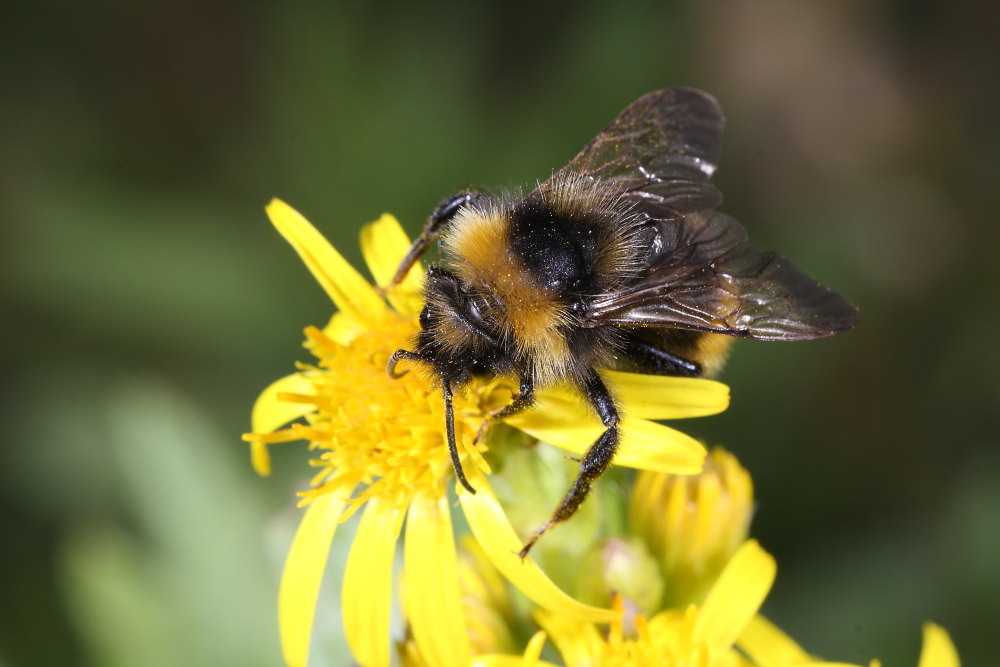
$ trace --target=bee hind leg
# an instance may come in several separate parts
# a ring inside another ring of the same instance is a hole
[[[617,450],[619,439],[618,425],[620,420],[618,409],[610,393],[598,374],[592,369],[581,385],[581,387],[597,413],[606,429],[587,451],[581,461],[577,478],[551,517],[529,537],[518,555],[523,560],[540,537],[555,524],[565,521],[575,514],[588,495],[592,485],[609,467]]]
[[[638,367],[639,371],[650,374],[686,377],[700,377],[703,372],[702,366],[698,363],[672,353],[660,347],[645,341],[635,336],[627,336],[621,349],[622,353]]]

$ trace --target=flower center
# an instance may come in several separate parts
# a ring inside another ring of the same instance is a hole
[[[280,400],[313,404],[316,409],[305,416],[307,424],[293,424],[283,432],[309,441],[309,448],[320,453],[310,464],[321,469],[312,481],[313,488],[302,493],[307,502],[322,493],[365,486],[353,501],[357,506],[376,494],[403,507],[417,490],[442,495],[453,475],[446,438],[443,397],[426,370],[416,362],[401,362],[398,371],[410,370],[402,378],[389,378],[385,367],[394,350],[409,347],[417,330],[414,320],[390,311],[345,342],[338,342],[315,327],[306,328],[307,346],[318,361],[313,365],[299,364],[300,373],[313,384],[313,395],[279,394]],[[488,475],[489,467],[481,456],[486,444],[471,445],[474,437],[489,409],[511,398],[510,384],[495,378],[487,382],[475,382],[454,397],[456,442],[464,466],[473,465]]]

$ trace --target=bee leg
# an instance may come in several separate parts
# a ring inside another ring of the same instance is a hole
[[[492,410],[487,414],[479,428],[472,444],[478,443],[488,427],[494,423],[515,415],[531,407],[535,403],[534,386],[530,376],[522,376],[520,380],[519,390],[508,405]]]
[[[427,250],[433,242],[441,233],[447,224],[453,220],[460,210],[471,203],[485,197],[482,193],[471,191],[462,191],[446,198],[434,209],[428,218],[420,235],[415,239],[389,284],[383,288],[378,289],[382,293],[402,282],[411,268]]]
[[[407,374],[410,370],[405,370],[401,372],[396,372],[396,365],[400,359],[415,360],[423,360],[423,357],[417,353],[401,349],[393,353],[387,365],[387,372],[390,377],[394,379],[400,378]]]
[[[700,377],[702,373],[702,365],[676,355],[638,338],[629,336],[622,347],[623,354],[638,365],[643,371],[651,374],[688,377]]]
[[[453,396],[449,381],[445,378],[442,383],[442,387],[445,406],[446,430],[447,439],[451,461],[458,480],[465,489],[474,495],[476,491],[468,481],[465,475],[458,452],[455,434],[453,400]]]
[[[532,534],[519,553],[520,558],[524,559],[538,539],[552,526],[568,519],[576,512],[587,496],[593,483],[607,470],[617,450],[619,439],[618,426],[620,419],[617,407],[607,388],[596,371],[591,370],[581,387],[595,409],[606,429],[588,450],[581,461],[578,477],[553,514],[551,518]]]

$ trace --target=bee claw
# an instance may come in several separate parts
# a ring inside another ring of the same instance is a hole
[[[390,378],[399,379],[408,373],[409,369],[400,372],[396,371],[396,367],[400,359],[406,359],[419,361],[423,359],[419,354],[401,349],[393,353],[388,362],[387,367],[387,372]]]
[[[526,559],[530,551],[538,540],[555,522],[551,519],[546,522],[529,537],[518,554],[518,557],[523,561]]]

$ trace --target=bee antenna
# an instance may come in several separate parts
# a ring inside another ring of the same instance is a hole
[[[455,435],[454,416],[452,393],[449,381],[445,378],[442,383],[443,393],[445,403],[446,433],[451,461],[458,480],[466,490],[473,494],[477,493],[466,478],[458,452]]]

